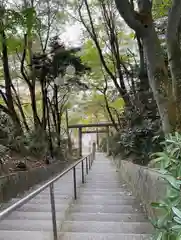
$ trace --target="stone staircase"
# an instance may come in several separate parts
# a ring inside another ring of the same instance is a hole
[[[81,183],[81,169],[77,169],[78,183],[78,200],[72,200],[73,193],[72,178],[72,171],[68,174],[55,185],[55,196],[57,217],[58,233],[59,240],[132,240],[138,240],[149,239],[153,230],[144,213],[140,204],[131,194],[124,183],[120,181],[119,175],[116,171],[115,166],[102,154],[98,153],[96,159],[93,164],[92,169],[86,177],[86,182],[83,186]],[[15,212],[10,215],[7,219],[0,222],[0,240],[26,240],[30,239],[37,240],[53,240],[52,233],[52,227],[49,194],[49,189],[48,189]]]
[[[94,163],[92,169],[87,178],[86,184],[80,188],[79,198],[71,205],[61,229],[60,239],[65,240],[121,240],[133,240],[149,239],[150,235],[153,231],[151,224],[148,221],[142,209],[140,204],[131,194],[124,183],[120,183],[120,180],[115,168],[108,159],[107,159],[101,154],[97,154],[97,159]]]

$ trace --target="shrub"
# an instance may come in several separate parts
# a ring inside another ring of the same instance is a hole
[[[146,116],[142,116],[140,112],[136,112],[131,109],[128,110],[125,110],[124,117],[122,124],[121,130],[109,138],[110,152],[114,156],[121,155],[125,157],[133,156],[132,162],[142,165],[147,165],[150,160],[149,155],[154,152],[161,151],[163,147],[159,144],[163,139],[163,135],[160,131],[160,120],[156,117],[150,116],[147,113]],[[105,145],[103,149],[105,151]]]
[[[48,146],[47,141],[45,137],[45,134],[40,130],[33,130],[20,136],[15,136],[15,137],[10,139],[9,142],[9,148],[17,152],[19,152],[25,156],[27,155],[38,156],[42,156],[46,153]]]
[[[10,118],[6,114],[2,113],[0,113],[0,144],[4,145],[8,145],[8,142],[12,139],[13,139],[15,134],[14,127],[14,126]]]
[[[152,219],[151,221],[156,230],[156,235],[155,233],[154,239],[158,240],[162,240],[169,239],[174,240],[181,239],[181,199],[180,195],[181,177],[181,135],[177,133],[173,135],[169,135],[166,140],[162,143],[164,150],[153,155],[154,159],[150,162],[153,164],[156,164],[157,168],[159,168],[161,173],[163,174],[163,178],[168,182],[168,186],[167,193],[164,199],[157,203],[152,203],[152,207],[157,208],[162,210],[162,215],[159,216],[158,219]]]

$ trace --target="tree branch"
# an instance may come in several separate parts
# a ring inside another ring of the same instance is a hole
[[[139,36],[142,36],[146,34],[146,31],[144,27],[138,19],[136,19],[136,13],[133,8],[132,4],[127,0],[115,0],[115,3],[118,10],[120,14],[130,28],[134,30]],[[152,1],[148,0],[144,0],[140,1],[138,0],[138,2],[140,2],[139,6],[142,10],[144,6],[149,7],[145,4],[147,4]]]
[[[24,70],[24,66],[26,55],[27,41],[27,34],[24,34],[24,46],[21,62],[21,73],[24,79],[28,85],[30,87],[31,87],[31,83],[28,78]]]

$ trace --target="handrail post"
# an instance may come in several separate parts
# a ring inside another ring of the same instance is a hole
[[[88,160],[86,156],[86,172],[88,175]]]
[[[91,169],[91,165],[90,158],[90,154],[88,157],[89,167],[89,171]]]
[[[82,183],[86,182],[84,180],[84,159],[82,162],[82,166],[81,164],[82,168]]]
[[[53,232],[54,240],[58,240],[57,231],[56,216],[55,204],[54,193],[54,186],[52,182],[50,185],[50,193],[51,209],[52,216]]]
[[[95,159],[96,146],[95,142],[93,142],[92,147],[93,159]]]
[[[74,188],[74,199],[76,200],[77,199],[77,195],[76,184],[76,167],[73,167],[73,174]]]

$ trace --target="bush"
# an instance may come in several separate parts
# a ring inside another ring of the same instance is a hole
[[[32,131],[20,136],[15,136],[15,137],[10,139],[8,144],[10,149],[15,151],[18,152],[19,152],[25,156],[28,155],[37,156],[42,156],[46,153],[48,148],[48,144],[44,134],[41,130],[34,130]]]
[[[31,156],[39,158],[43,158],[51,156],[50,149],[49,140],[47,135],[45,131],[40,128],[35,130],[34,129],[24,133],[24,134],[17,136],[14,126],[11,120],[8,116],[2,113],[0,113],[0,145],[5,146],[9,149],[18,153],[20,153],[20,155],[27,156]],[[67,145],[66,141],[62,140],[61,143],[61,147],[57,146],[57,138],[56,133],[52,132],[51,135],[52,138],[53,156],[60,159],[64,158],[65,154],[65,149]]]
[[[121,155],[125,157],[133,156],[132,162],[142,165],[147,165],[150,160],[149,155],[154,152],[163,150],[159,143],[163,140],[164,135],[160,131],[160,121],[157,117],[148,115],[150,113],[144,114],[147,116],[143,116],[139,111],[136,112],[131,109],[126,109],[124,114],[124,118],[122,124],[121,130],[114,135],[109,138],[110,151],[113,156]],[[104,149],[105,151],[105,146]]]
[[[13,139],[15,135],[14,126],[10,118],[6,114],[2,113],[0,113],[0,144],[4,145],[8,145],[8,142],[12,139]]]
[[[153,239],[160,240],[170,239],[174,240],[181,239],[181,199],[180,195],[181,177],[181,135],[177,133],[173,135],[169,135],[166,140],[162,143],[164,150],[153,155],[156,158],[150,162],[153,164],[156,164],[162,174],[164,179],[168,182],[168,186],[167,193],[163,201],[156,203],[152,203],[152,207],[162,210],[162,215],[160,215],[158,219],[152,219],[151,221],[156,230],[156,233]]]

